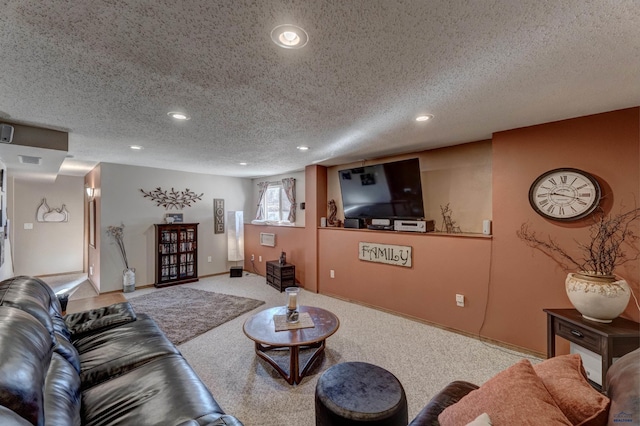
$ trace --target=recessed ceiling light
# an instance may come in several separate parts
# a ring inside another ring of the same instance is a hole
[[[143,147],[139,145],[132,145],[131,144],[130,149],[134,150],[138,150],[138,151],[143,149]]]
[[[430,114],[425,114],[427,115],[421,115],[417,117],[416,116],[416,121],[428,121],[434,118],[434,116]]]
[[[307,146],[298,146],[297,149],[301,151],[305,151],[309,150],[309,147]]]
[[[249,163],[244,162],[240,162],[239,165],[244,166],[245,166]]]
[[[173,118],[177,120],[190,120],[191,117],[187,114],[182,112],[169,112],[168,115]]]
[[[271,38],[278,46],[289,49],[298,49],[304,47],[308,41],[308,35],[305,30],[294,25],[287,24],[285,25],[280,25],[274,28],[271,33]]]

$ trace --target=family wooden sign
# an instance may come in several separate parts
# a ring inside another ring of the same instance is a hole
[[[359,260],[388,264],[407,267],[412,267],[412,247],[408,246],[392,245],[364,242],[359,242]]]

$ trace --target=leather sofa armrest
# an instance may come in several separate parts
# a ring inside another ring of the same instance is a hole
[[[136,320],[136,315],[129,302],[123,302],[104,307],[66,315],[64,319],[73,340],[95,332],[119,326]]]
[[[449,384],[433,397],[429,402],[418,414],[408,426],[439,426],[438,417],[441,412],[447,407],[456,403],[470,392],[479,388],[476,385],[465,381],[454,381]]]

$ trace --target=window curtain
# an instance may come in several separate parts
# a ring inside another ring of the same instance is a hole
[[[283,188],[286,195],[291,205],[289,210],[288,221],[293,224],[296,220],[296,210],[295,187],[295,178],[283,178],[282,181]]]
[[[258,200],[256,216],[255,220],[263,220],[263,214],[262,203],[265,196],[265,194],[269,184],[268,182],[259,182],[258,185],[259,191],[258,196]]]

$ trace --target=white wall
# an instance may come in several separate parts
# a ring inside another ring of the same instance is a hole
[[[225,212],[232,210],[245,212],[244,217],[245,222],[249,222],[255,214],[252,199],[252,183],[249,179],[181,172],[151,168],[101,163],[100,250],[100,291],[105,292],[122,290],[122,273],[124,266],[116,246],[106,232],[108,226],[124,224],[124,240],[130,267],[136,268],[136,286],[153,284],[155,279],[155,237],[154,224],[163,223],[165,214],[180,212],[184,214],[184,223],[199,223],[198,232],[198,276],[223,273],[236,263],[227,263],[227,245],[226,234],[214,234],[213,223],[213,198],[221,198],[225,200]],[[198,194],[203,194],[202,199],[180,211],[176,210],[166,210],[144,196],[140,190],[149,191],[159,187],[165,190],[183,191],[188,189]],[[212,257],[212,262],[207,262],[208,255]]]
[[[27,181],[18,179],[14,180],[12,190],[12,205],[9,209],[13,239],[14,269],[16,275],[45,275],[83,271],[84,235],[84,181],[82,177],[58,176],[55,182]],[[61,208],[64,204],[69,214],[68,222],[36,222],[36,211],[45,197],[50,208]],[[33,225],[33,229],[24,229],[25,222]]]
[[[0,193],[0,197],[2,197],[2,213],[3,223],[9,216],[8,209],[14,204],[10,200],[13,195],[13,191],[8,187],[13,184],[13,179],[10,179],[7,175],[6,165],[0,161],[0,169],[4,171],[3,176],[4,182],[2,190]],[[4,235],[4,262],[0,267],[0,281],[14,276],[12,254],[11,240],[14,238],[10,235]],[[9,234],[11,234],[11,229],[9,229]]]
[[[245,212],[244,218],[245,222],[250,222],[255,219],[257,211],[258,199],[258,183],[266,181],[271,182],[281,181],[284,178],[294,178],[296,181],[296,202],[298,206],[296,213],[296,218],[295,227],[305,227],[305,211],[300,209],[300,203],[305,202],[305,175],[304,171],[290,173],[260,178],[252,180],[251,184],[252,186],[251,190],[253,195],[252,197],[251,208],[249,212]]]

